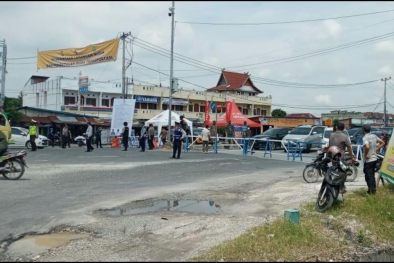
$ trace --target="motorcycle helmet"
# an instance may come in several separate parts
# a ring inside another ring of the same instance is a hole
[[[337,166],[339,163],[341,155],[341,153],[340,149],[336,146],[331,146],[328,150],[327,154],[327,158],[329,158],[332,163],[333,166]]]

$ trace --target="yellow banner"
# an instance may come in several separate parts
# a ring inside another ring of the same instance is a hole
[[[54,50],[46,51],[42,51],[38,52],[37,59],[37,69],[50,69],[55,68],[74,67],[78,67],[113,61],[115,61],[117,57],[120,38],[116,38],[102,43],[94,44],[81,48],[73,48]]]
[[[392,184],[394,185],[394,133],[393,135],[392,133],[391,138],[387,146],[384,160],[382,164],[381,171],[381,176]]]

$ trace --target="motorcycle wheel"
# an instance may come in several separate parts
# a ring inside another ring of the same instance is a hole
[[[327,189],[325,193],[325,195],[322,200],[320,200],[323,189],[321,189],[319,193],[318,199],[317,199],[315,207],[316,211],[321,213],[324,212],[329,209],[332,205],[334,201],[334,198],[331,192]]]
[[[2,173],[3,177],[9,180],[16,180],[20,179],[23,175],[25,171],[25,168],[23,164],[20,160],[16,159],[13,160],[9,161],[4,167],[4,168],[9,171],[4,171],[3,169]]]
[[[347,175],[346,182],[352,182],[357,178],[358,174],[358,169],[357,167],[352,165],[351,168],[351,170],[347,172]]]
[[[308,183],[314,183],[318,181],[320,175],[318,169],[313,166],[308,166],[307,168],[306,166],[303,172],[303,176],[304,180]]]

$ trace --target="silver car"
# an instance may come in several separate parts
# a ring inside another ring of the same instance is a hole
[[[302,143],[300,146],[304,148],[306,152],[308,152],[313,148],[315,148],[320,149],[321,147],[322,138],[324,131],[328,127],[324,126],[302,125],[295,128],[287,135],[282,139],[282,144],[286,147],[287,147],[289,140],[294,145],[297,141],[299,142],[311,143],[317,143],[315,144],[304,144]]]

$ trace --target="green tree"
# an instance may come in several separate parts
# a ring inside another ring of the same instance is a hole
[[[13,126],[18,125],[20,121],[24,116],[24,114],[20,112],[19,112],[15,109],[22,107],[23,105],[23,97],[22,93],[16,98],[5,97],[4,106],[4,113],[5,111],[12,127]]]
[[[280,109],[274,109],[271,114],[273,118],[274,117],[286,117],[287,115],[287,114],[284,110]]]
[[[336,126],[338,126],[336,125],[340,122],[339,121],[337,118],[333,120],[333,127]]]

